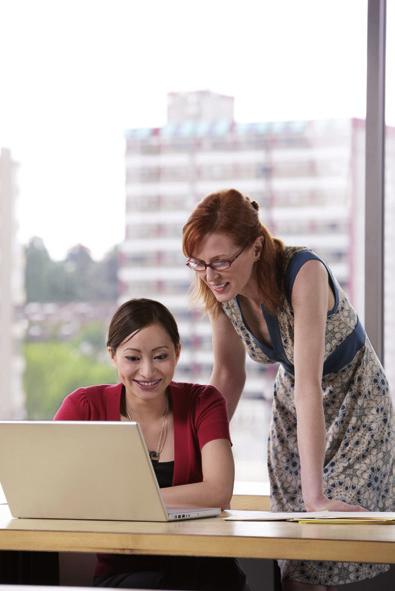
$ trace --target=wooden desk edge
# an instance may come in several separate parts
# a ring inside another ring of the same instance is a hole
[[[235,538],[230,540],[228,536],[212,535],[208,541],[207,536],[198,534],[191,537],[167,534],[127,535],[127,544],[124,535],[114,533],[26,531],[14,531],[10,530],[0,535],[0,549],[9,550],[19,550],[99,553],[177,555],[182,556],[216,556],[245,558],[323,560],[336,561],[367,563],[395,563],[394,543],[386,541],[373,541],[369,542],[344,540],[320,540],[319,545],[315,539],[270,538],[248,537],[241,540]]]

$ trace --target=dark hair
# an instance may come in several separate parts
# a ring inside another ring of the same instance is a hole
[[[139,299],[131,299],[122,304],[114,314],[111,320],[108,332],[107,345],[113,352],[132,334],[150,325],[157,323],[161,325],[166,331],[170,337],[176,349],[180,348],[180,339],[177,324],[172,314],[164,305],[159,302],[144,298]]]
[[[263,236],[263,246],[260,258],[255,264],[257,280],[262,297],[262,302],[268,310],[275,313],[283,298],[283,273],[284,245],[282,241],[273,237],[268,229],[259,220],[259,206],[256,201],[252,201],[235,189],[229,189],[207,195],[196,207],[189,218],[183,229],[183,251],[186,257],[191,257],[202,241],[208,234],[219,233],[227,235],[232,238],[237,246],[244,249],[253,244],[258,237]],[[195,287],[195,296],[203,301],[206,309],[216,315],[222,307],[204,281],[197,276]]]

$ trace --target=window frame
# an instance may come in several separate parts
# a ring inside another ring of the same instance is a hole
[[[365,156],[365,284],[365,327],[374,348],[382,363],[384,358],[384,229],[385,171],[385,88],[386,28],[386,0],[368,0],[367,51],[366,137]]]

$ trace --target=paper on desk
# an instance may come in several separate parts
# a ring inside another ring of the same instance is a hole
[[[297,517],[291,520],[300,523],[313,523],[364,524],[395,524],[395,512],[334,512],[326,511],[324,512],[319,512],[307,513],[302,517]]]
[[[276,512],[254,511],[234,511],[224,520],[235,521],[288,521],[302,523],[356,524],[395,524],[395,512],[332,512],[328,511],[312,512]]]
[[[296,520],[297,523],[302,524],[326,524],[359,525],[391,525],[395,524],[395,519],[384,517],[386,518],[369,518],[365,519],[357,518],[326,518],[300,519]]]

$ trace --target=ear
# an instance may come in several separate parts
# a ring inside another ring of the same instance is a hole
[[[260,257],[262,252],[264,240],[263,236],[259,236],[255,241],[254,246],[254,250],[255,260],[259,260]]]
[[[113,365],[115,365],[115,361],[114,356],[115,358],[115,353],[112,348],[108,346],[107,349],[107,351],[109,355]]]

